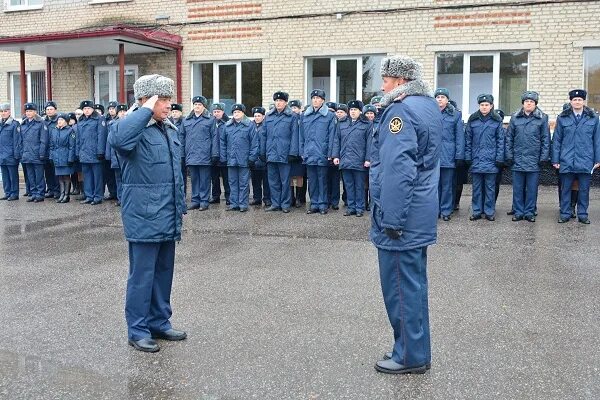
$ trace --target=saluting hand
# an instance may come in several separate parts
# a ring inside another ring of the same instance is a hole
[[[149,108],[147,109],[154,110],[155,105],[158,100],[158,95],[155,95],[146,100],[142,107]]]

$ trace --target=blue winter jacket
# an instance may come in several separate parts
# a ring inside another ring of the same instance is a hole
[[[303,160],[304,164],[315,166],[329,166],[329,160],[332,156],[333,142],[335,134],[336,124],[335,114],[329,111],[324,104],[319,110],[314,110],[313,106],[309,106],[302,117],[300,128],[300,135],[299,152]]]
[[[11,166],[18,165],[22,150],[22,138],[20,124],[11,117],[9,117],[6,121],[2,122],[0,118],[0,165],[4,165]]]
[[[257,135],[259,142],[259,155],[265,156],[266,152],[266,133],[265,126],[264,122],[260,124],[255,123]],[[259,157],[255,164],[255,170],[266,170],[266,162],[261,161]]]
[[[52,118],[47,115],[43,117],[44,123],[46,124],[49,134],[49,139],[53,129],[56,128],[57,123],[58,115],[56,115]],[[47,155],[48,159],[52,160],[52,158],[49,153]],[[50,151],[50,146],[48,146],[48,151]]]
[[[591,108],[585,107],[579,123],[576,122],[575,116],[571,108],[564,111],[557,117],[556,124],[553,136],[552,149],[552,164],[560,164],[559,173],[591,173],[594,164],[600,163],[600,132],[599,119]]]
[[[116,126],[109,136],[109,142],[116,151],[121,164],[122,184],[121,212],[126,240],[133,242],[148,242],[179,241],[181,237],[182,217],[185,210],[183,180],[181,172],[179,142],[175,126],[168,120],[158,124],[152,117],[152,110],[142,107],[130,112]]]
[[[72,127],[68,126],[61,128],[55,126],[50,132],[50,156],[53,162],[56,167],[67,167],[69,163],[74,163],[76,156],[76,135]]]
[[[25,118],[21,125],[22,146],[21,163],[26,164],[42,164],[46,161],[48,153],[48,149],[49,135],[47,127],[42,118],[37,115],[31,120]]]
[[[105,159],[110,161],[111,169],[120,169],[119,162],[117,157],[116,152],[112,146],[111,146],[109,141],[107,140],[105,155]],[[116,117],[107,122],[108,134],[110,135],[111,132],[117,129],[117,124],[120,118]]]
[[[181,158],[185,159],[185,130],[183,127],[183,123],[184,119],[183,117],[176,120],[172,118],[170,119],[172,123],[177,129],[178,139],[181,144],[181,148],[182,152],[181,154]]]
[[[106,120],[95,111],[88,117],[82,115],[79,119],[77,124],[76,147],[76,155],[81,163],[100,163],[103,161],[98,159],[100,155],[104,156],[106,147],[107,133]]]
[[[540,172],[540,162],[548,161],[550,157],[550,134],[548,116],[537,108],[528,116],[524,113],[523,109],[512,115],[507,131],[506,138],[505,155],[507,160],[513,160],[512,170],[522,172]]]
[[[485,117],[478,111],[471,115],[466,126],[465,155],[465,160],[472,162],[470,170],[473,173],[498,173],[499,170],[495,163],[500,163],[504,162],[504,146],[505,132],[502,123],[502,118],[493,110]]]
[[[185,145],[184,145],[186,164],[193,166],[211,166],[211,157],[218,157],[218,138],[215,123],[215,118],[210,115],[207,109],[200,116],[196,116],[193,111],[188,115],[182,123],[183,132],[181,134],[185,136]]]
[[[332,152],[332,158],[340,158],[339,168],[366,171],[364,165],[365,161],[370,161],[370,155],[369,151],[373,135],[373,124],[365,118],[361,117],[353,123],[350,117],[338,122]]]
[[[384,111],[373,148],[374,154],[370,170],[370,190],[373,201],[371,239],[377,248],[394,251],[402,251],[427,246],[436,242],[437,234],[438,195],[439,170],[442,124],[440,111],[435,99],[424,94],[429,90],[420,86],[418,81],[411,81],[408,88],[415,86],[412,91],[416,95],[410,95],[389,105]],[[385,234],[384,228],[390,228],[402,232],[399,239],[393,240]]]
[[[455,168],[456,166],[455,160],[465,160],[465,134],[464,125],[462,119],[462,113],[454,108],[450,103],[441,111],[442,115],[443,130],[442,135],[442,143],[440,165],[443,168]]]
[[[298,115],[292,111],[288,106],[280,113],[274,108],[268,111],[264,122],[267,140],[265,148],[266,154],[267,162],[288,163],[288,156],[299,156],[299,128]]]
[[[220,149],[219,153],[221,162],[226,162],[228,167],[247,167],[250,161],[254,162],[258,159],[259,149],[259,139],[256,130],[256,124],[247,118],[242,119],[239,123],[232,118],[225,124],[223,129],[220,134]]]

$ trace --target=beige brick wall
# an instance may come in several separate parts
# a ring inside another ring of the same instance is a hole
[[[558,113],[568,91],[583,84],[583,45],[600,46],[600,36],[597,32],[600,20],[600,3],[585,3],[586,21],[581,24],[581,4],[576,3],[512,6],[510,0],[497,1],[495,7],[467,7],[490,2],[486,0],[460,0],[398,1],[370,0],[334,2],[326,0],[296,0],[291,7],[282,7],[283,2],[274,0],[194,0],[167,2],[134,0],[129,2],[91,5],[86,1],[69,1],[69,30],[116,23],[138,23],[154,25],[156,14],[168,14],[170,19],[163,29],[181,35],[184,41],[182,82],[184,105],[189,109],[187,102],[193,94],[190,89],[190,64],[195,61],[212,61],[261,59],[263,67],[263,105],[268,105],[274,90],[286,89],[293,98],[304,98],[304,58],[311,56],[405,53],[417,58],[424,64],[426,79],[433,83],[436,51],[503,50],[529,49],[529,88],[541,92],[540,106],[552,116]],[[47,1],[43,11],[0,13],[0,35],[11,35],[58,31],[64,29],[64,8],[57,6],[68,0]],[[87,59],[55,60],[55,72],[53,76],[55,98],[67,105],[78,103],[80,95],[91,94],[91,68],[97,61]],[[127,56],[127,64],[139,64],[140,74],[156,72],[175,77],[175,54],[171,53],[161,55]],[[7,71],[18,71],[18,56],[0,52],[0,96],[7,96]],[[28,68],[44,69],[46,60],[28,56]],[[71,91],[69,83],[59,82],[66,75],[81,83]],[[398,12],[363,13],[358,11],[390,9],[401,8]],[[276,19],[281,16],[329,14],[304,18]],[[336,18],[335,12],[345,13],[340,20]],[[449,9],[461,4],[468,5],[461,9]],[[37,18],[41,24],[30,23]],[[406,10],[417,5],[420,9]]]

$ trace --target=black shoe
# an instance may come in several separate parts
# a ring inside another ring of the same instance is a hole
[[[331,208],[334,210],[339,210],[339,206],[337,205],[331,205]]]
[[[480,214],[476,215],[471,215],[469,218],[470,221],[474,221],[482,219],[482,215]]]
[[[30,197],[25,201],[30,202],[34,202],[35,198],[31,197]]]
[[[272,206],[272,203],[270,202],[264,202],[265,207],[268,208]]]
[[[523,217],[521,216],[516,216],[516,215],[512,217],[512,221],[515,222],[523,220]]]
[[[356,215],[356,217],[363,217],[363,212],[357,212]]]
[[[559,218],[558,221],[558,223],[565,223],[569,222],[570,219],[569,218],[563,219],[564,218]]]
[[[144,338],[136,341],[131,339],[127,340],[129,344],[137,350],[144,352],[149,352],[151,353],[158,352],[160,349],[159,345],[151,338]]]
[[[535,216],[525,216],[524,219],[525,220],[529,222],[533,222],[532,223],[536,221],[536,220]]]
[[[282,211],[284,213],[290,213],[290,209],[288,208],[283,208]]]
[[[44,202],[44,198],[42,197],[38,198],[35,198],[34,201],[35,203]]]
[[[209,209],[209,207],[207,206],[200,206],[198,209],[198,211],[205,211]]]
[[[187,207],[188,212],[190,210],[200,209],[200,205],[196,203],[193,203],[188,206]]]
[[[50,192],[47,193],[43,196],[46,198],[53,198],[54,196],[54,194]]]
[[[95,206],[93,205],[98,205],[102,203],[101,199],[100,201],[93,201],[89,203],[90,205]]]
[[[242,212],[246,212],[249,210],[246,208],[239,208],[239,211]]]
[[[7,196],[2,196],[4,197],[0,197],[0,200],[8,200],[9,197]]]
[[[23,195],[24,197],[28,197],[31,195],[28,193],[24,193]]]
[[[384,360],[388,360],[392,358],[392,352],[388,352],[384,354],[383,359]],[[426,369],[429,370],[431,369],[431,364],[429,363],[425,365]]]
[[[322,215],[324,215],[328,213],[328,211],[326,210],[319,210],[319,213]]]
[[[249,203],[250,206],[255,206],[260,205],[263,203],[259,200],[254,200]]]
[[[486,214],[486,220],[491,221],[495,221],[495,216],[487,216]]]
[[[391,359],[378,361],[375,365],[375,369],[379,372],[391,374],[424,374],[427,370],[426,365],[415,367],[406,367],[403,365],[397,363]]]
[[[592,222],[587,218],[578,218],[578,221],[583,224],[589,224]]]
[[[281,209],[280,207],[270,206],[264,209],[265,212],[269,212],[280,211]]]
[[[515,211],[513,210],[510,211],[505,214],[510,215],[515,215]]]
[[[344,211],[343,216],[349,216],[356,215],[356,212],[354,211],[349,211],[349,210],[345,212]]]
[[[12,196],[8,198],[7,201],[14,201],[19,200],[19,197],[17,196]]]
[[[209,200],[209,204],[216,204],[220,203],[220,199],[218,198],[212,198]]]
[[[538,216],[538,212],[536,211],[534,211],[533,216],[536,217]]]
[[[106,196],[102,199],[106,201],[115,200],[116,198],[116,196],[112,195],[107,195],[109,196]]]
[[[229,206],[231,204],[229,200],[226,200],[226,205]]]
[[[62,195],[60,194],[54,194],[53,198],[56,200],[59,200],[60,199]]]
[[[65,197],[64,197],[62,201],[60,202],[64,204],[65,203],[69,203],[70,201],[70,196],[68,195]]]
[[[224,210],[227,211],[238,211],[241,209],[238,207],[230,207],[232,206],[228,207]]]
[[[319,211],[318,209],[314,209],[310,208],[312,209],[308,209],[306,213],[307,214],[311,214],[318,213]]]
[[[161,332],[153,332],[152,334],[152,338],[155,339],[160,339],[170,341],[178,341],[183,340],[187,338],[187,336],[186,332],[173,329],[169,329],[169,330]]]
[[[451,217],[447,215],[446,216],[442,216],[442,220],[446,222],[450,221],[451,219]]]

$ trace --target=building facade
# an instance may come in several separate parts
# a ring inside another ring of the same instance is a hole
[[[125,43],[125,83],[128,100],[132,102],[131,87],[136,76],[157,72],[180,80],[180,99],[189,112],[191,96],[202,94],[212,102],[221,101],[229,107],[238,101],[250,108],[257,105],[269,106],[273,91],[284,90],[305,102],[312,88],[325,88],[330,101],[345,102],[357,98],[367,101],[380,90],[379,63],[385,55],[401,53],[410,55],[423,63],[426,78],[432,85],[447,87],[466,117],[477,108],[476,96],[484,91],[494,94],[497,106],[509,114],[520,108],[520,95],[526,89],[540,92],[540,107],[553,118],[559,113],[570,89],[584,87],[589,91],[588,104],[600,110],[600,1],[423,0],[378,0],[360,1],[298,0],[288,3],[271,0],[177,0],[170,2],[151,0],[4,0],[0,12],[0,100],[20,105],[20,50],[24,50],[28,100],[42,104],[49,95],[48,85],[50,73],[52,98],[62,111],[75,109],[81,100],[91,98],[100,103],[116,100],[119,89],[118,43]],[[103,48],[99,40],[76,43],[77,32],[91,34],[107,27],[125,27],[154,35],[162,32],[181,39],[181,69],[178,75],[177,56],[172,48],[153,48],[153,44],[111,36],[113,43]],[[54,34],[69,32],[69,37]]]

